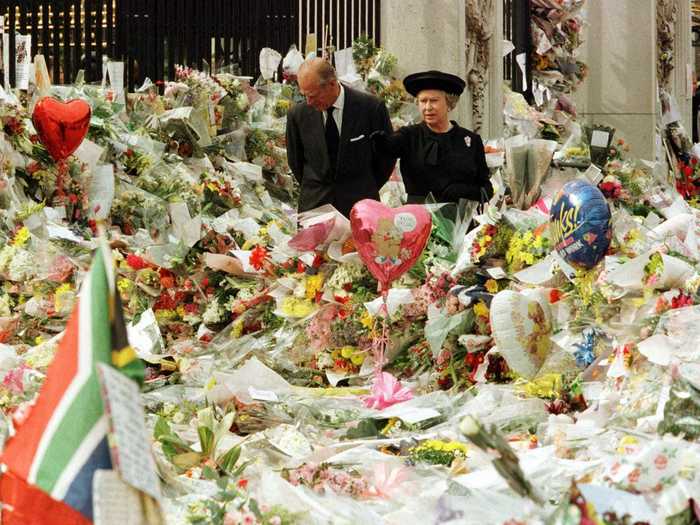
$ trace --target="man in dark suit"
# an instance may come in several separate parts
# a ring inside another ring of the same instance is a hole
[[[300,213],[330,203],[344,215],[348,216],[353,205],[358,201],[367,198],[379,200],[379,190],[389,178],[394,166],[394,160],[374,153],[370,136],[372,132],[380,130],[390,133],[392,129],[388,112],[383,102],[373,96],[353,89],[338,82],[334,68],[325,60],[317,58],[304,62],[298,72],[299,88],[307,101],[294,105],[287,117],[287,143],[288,163],[301,188],[298,206]]]

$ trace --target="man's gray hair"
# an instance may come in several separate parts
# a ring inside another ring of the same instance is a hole
[[[298,74],[299,77],[310,73],[316,73],[320,86],[324,86],[337,79],[336,71],[330,62],[321,58],[313,58],[302,63],[299,69]]]

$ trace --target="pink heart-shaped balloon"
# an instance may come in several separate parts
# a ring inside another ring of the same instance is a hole
[[[413,266],[421,255],[431,233],[432,221],[431,215],[423,205],[408,205],[397,208],[390,208],[375,200],[365,199],[355,204],[350,213],[352,235],[355,246],[361,258],[372,274],[379,281],[382,292],[388,290],[390,284]]]
[[[41,142],[46,148],[53,159],[57,162],[63,160],[73,153],[81,144],[89,129],[91,113],[90,107],[85,101],[77,99],[65,103],[51,97],[44,97],[36,103],[32,116],[32,121]]]

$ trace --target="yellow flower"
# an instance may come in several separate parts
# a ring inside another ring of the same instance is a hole
[[[318,274],[307,277],[306,282],[306,293],[305,293],[307,300],[314,300],[317,294],[322,288],[324,280],[324,276],[322,273],[318,273]]]
[[[354,348],[350,346],[346,346],[342,348],[340,352],[342,357],[345,359],[349,359],[355,352],[355,348]]]
[[[458,442],[454,441],[446,444],[445,449],[450,452],[461,454],[466,456],[468,448],[465,444]]]
[[[16,234],[13,241],[13,245],[17,247],[23,247],[26,243],[30,237],[30,232],[26,226],[20,229]]]
[[[155,316],[158,322],[171,321],[177,317],[177,313],[174,310],[162,309],[155,312]]]
[[[489,235],[484,235],[483,239],[485,244],[492,241],[492,237]]]
[[[43,336],[37,336],[34,341],[35,345],[36,346],[37,346],[43,343],[44,341],[42,337]]]
[[[393,417],[395,418],[390,418],[386,425],[380,432],[383,435],[388,435],[391,431],[400,421],[400,420],[401,419]]]
[[[216,379],[213,375],[206,384],[205,386],[205,390],[208,391],[212,390],[216,385],[217,383]]]
[[[126,293],[130,292],[133,288],[133,282],[128,279],[122,278],[117,281],[117,288],[119,292],[123,294]]]
[[[617,453],[621,455],[627,455],[638,446],[639,442],[637,438],[630,435],[628,435],[623,437],[620,441],[617,449]]]
[[[299,299],[291,296],[283,299],[281,310],[286,316],[298,318],[302,318],[311,314],[315,308],[311,301],[304,299]]]
[[[232,339],[237,339],[241,337],[244,323],[242,318],[238,318],[234,323],[232,327],[231,336]]]
[[[362,365],[365,359],[365,354],[360,352],[352,355],[350,359],[353,364],[353,365],[358,366]]]
[[[54,310],[58,312],[62,312],[70,303],[74,296],[72,286],[68,283],[64,283],[55,290],[54,295]]]
[[[485,286],[486,290],[490,293],[494,294],[498,292],[498,283],[494,279],[490,279],[486,281]]]
[[[486,304],[481,301],[478,303],[473,307],[474,313],[477,317],[484,317],[488,318],[490,313],[489,309],[486,305]]]
[[[552,373],[546,374],[534,380],[523,385],[523,391],[528,395],[533,397],[548,398],[554,398],[562,389],[562,378],[561,374]]]
[[[371,330],[374,324],[374,320],[373,316],[368,312],[370,311],[365,310],[360,320],[360,322],[364,327]]]

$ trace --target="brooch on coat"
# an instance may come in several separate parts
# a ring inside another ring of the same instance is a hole
[[[470,136],[466,136],[465,138],[464,136],[464,141],[466,145],[466,147],[470,148],[471,146],[471,138]]]

